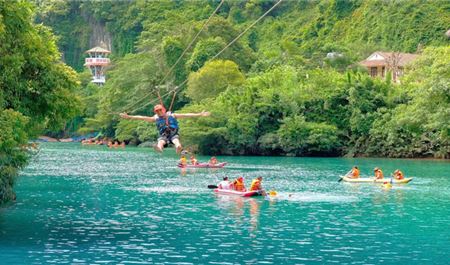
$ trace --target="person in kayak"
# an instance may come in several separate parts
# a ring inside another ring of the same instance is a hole
[[[375,179],[383,179],[384,177],[384,175],[381,169],[377,167],[374,169],[375,177]]]
[[[198,165],[198,162],[194,155],[191,155],[190,160],[191,164],[194,165]]]
[[[262,190],[262,184],[261,186],[262,178],[261,176],[258,177],[252,180],[251,186],[250,187],[250,191],[255,191]]]
[[[404,175],[401,171],[397,169],[397,170],[394,171],[393,175],[395,179],[400,180],[404,179]]]
[[[244,192],[246,191],[244,180],[242,176],[239,177],[235,180],[233,182],[233,186],[234,190]]]
[[[154,106],[154,111],[155,115],[151,117],[147,116],[132,116],[125,113],[120,113],[120,117],[125,119],[140,120],[151,122],[155,122],[159,133],[158,143],[154,147],[157,152],[162,152],[165,145],[172,141],[178,154],[182,151],[182,146],[179,140],[179,133],[178,135],[179,128],[177,119],[182,118],[203,117],[211,115],[209,112],[194,113],[176,114],[171,112],[167,112],[165,108],[162,104],[158,104]]]
[[[360,174],[360,172],[357,166],[354,166],[349,174],[346,175],[349,177],[355,179],[359,178]]]
[[[221,181],[218,185],[218,189],[222,189],[227,190],[231,189],[231,184],[228,179],[228,177],[223,177],[223,181]]]
[[[267,196],[267,195],[263,189],[262,186],[261,181],[262,183],[262,177],[260,176],[254,179],[253,179],[249,190],[252,191],[260,191],[263,196]]]
[[[185,155],[181,155],[181,157],[179,161],[179,165],[183,166],[184,168],[187,164],[187,159]]]
[[[211,157],[208,163],[211,165],[216,165],[218,162],[217,158],[214,156],[212,157]]]

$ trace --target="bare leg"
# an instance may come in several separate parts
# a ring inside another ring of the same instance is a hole
[[[167,143],[163,140],[159,140],[157,144],[157,145],[154,146],[154,149],[158,152],[162,152],[165,144]]]
[[[180,142],[179,139],[175,138],[177,139],[173,139],[172,142],[175,146],[177,154],[178,152],[179,154],[182,150],[182,147]]]

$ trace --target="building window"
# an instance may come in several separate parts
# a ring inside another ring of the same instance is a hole
[[[371,67],[370,69],[370,73],[371,77],[376,77],[377,75],[377,67]]]
[[[381,76],[384,77],[385,77],[385,71],[386,71],[384,66],[383,65],[381,72]]]

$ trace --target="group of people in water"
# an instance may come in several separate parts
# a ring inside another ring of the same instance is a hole
[[[109,148],[125,148],[126,145],[124,141],[123,141],[119,143],[119,141],[113,141],[105,139],[94,139],[90,138],[92,139],[86,139],[81,141],[81,144],[84,145],[105,145]]]
[[[356,179],[360,177],[360,171],[358,167],[356,166],[355,166],[345,175],[348,177]],[[375,179],[384,179],[384,175],[382,170],[380,168],[376,167],[374,169],[374,175]],[[400,180],[404,179],[404,175],[403,172],[398,169],[391,174],[395,179]]]

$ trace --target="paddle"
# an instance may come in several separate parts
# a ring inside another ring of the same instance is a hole
[[[348,176],[352,171],[354,169],[351,169],[351,170],[344,175],[344,176]],[[340,182],[343,180],[343,177],[339,177],[341,178],[337,181]]]
[[[215,185],[208,185],[208,187],[207,185],[208,189],[215,189],[219,187]]]

